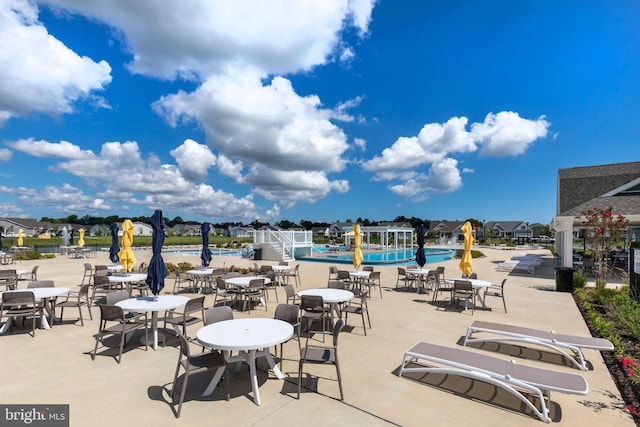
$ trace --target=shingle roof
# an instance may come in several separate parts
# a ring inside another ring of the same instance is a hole
[[[590,207],[597,206],[594,201],[610,191],[640,177],[640,162],[623,163],[562,169],[558,169],[558,205],[557,210],[558,216],[574,216]],[[629,203],[633,205],[632,201],[617,200],[619,201],[598,201],[605,206],[611,206],[615,203],[625,207]],[[585,203],[589,204],[586,208],[582,207]],[[637,196],[634,203],[638,205]],[[573,212],[578,209],[578,213]]]

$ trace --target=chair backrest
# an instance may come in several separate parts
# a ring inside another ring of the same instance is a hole
[[[252,289],[260,289],[264,287],[265,285],[265,280],[261,278],[257,278],[259,279],[252,279],[249,283],[249,288]]]
[[[445,267],[443,266],[438,266],[437,265],[436,270],[439,276],[443,277],[444,275]]]
[[[17,277],[17,273],[16,270],[0,270],[0,278],[8,278]]]
[[[96,273],[95,275],[94,273],[94,284],[97,286],[108,284],[109,282],[108,276],[105,274],[100,274]]]
[[[87,296],[89,292],[90,284],[86,284],[82,285],[79,291],[79,295],[82,296]]]
[[[216,277],[216,286],[218,290],[226,290],[226,283],[223,277]]]
[[[94,268],[96,272],[101,271],[108,271],[108,269],[106,265],[95,265],[95,268]]]
[[[504,278],[502,282],[500,288],[501,286],[501,288],[503,291],[507,280],[507,278]]]
[[[478,279],[477,273],[476,272],[472,272],[470,276],[469,275],[469,279]]]
[[[338,269],[336,266],[330,266],[329,269],[329,274],[332,275],[337,275]]]
[[[122,291],[116,291],[110,292],[106,294],[106,304],[109,305],[114,305],[118,302],[130,298],[129,292],[125,290],[120,290]]]
[[[401,267],[397,267],[398,276],[406,276],[406,272],[405,268]]]
[[[272,266],[270,265],[261,265],[260,267],[260,271],[262,274],[266,274],[268,272],[273,270]]]
[[[34,293],[29,291],[16,291],[12,292],[4,292],[2,295],[2,299],[1,306],[7,306],[20,305],[27,304],[34,305],[35,303]]]
[[[181,356],[188,358],[190,357],[190,351],[189,344],[185,337],[180,333],[178,332],[177,334],[180,340],[180,344]]]
[[[346,285],[343,281],[337,280],[329,280],[328,283],[327,287],[329,288],[340,289],[346,289]]]
[[[473,286],[472,286],[471,282],[470,282],[466,280],[455,280],[454,283],[454,289],[456,290],[469,291],[473,290]]]
[[[87,271],[93,271],[93,268],[91,264],[89,263],[85,263],[83,264],[84,266],[84,270]]]
[[[37,272],[39,268],[39,265],[37,265],[33,267],[31,271],[31,275],[33,280],[37,280]]]
[[[380,280],[381,272],[379,271],[372,271],[369,275],[368,280],[369,278],[369,281],[379,282]]]
[[[124,312],[121,307],[114,305],[105,305],[99,305],[101,313],[101,321],[120,321],[124,322],[125,320]]]
[[[185,314],[203,310],[204,306],[204,304],[205,296],[200,296],[191,299],[186,303],[185,308],[184,310]]]
[[[228,320],[232,320],[234,318],[233,314],[233,310],[228,306],[219,306],[205,310],[204,315],[204,324],[207,325],[222,321]]]
[[[302,295],[301,298],[300,308],[303,310],[324,310],[324,302],[322,296],[316,295]]]
[[[338,270],[337,275],[337,279],[342,280],[349,280],[350,278],[349,272],[346,270]]]
[[[289,323],[293,325],[298,323],[300,315],[300,309],[297,305],[291,304],[278,304],[275,311],[274,315],[274,319],[281,320]]]
[[[286,261],[280,261],[279,264],[281,266],[288,266],[288,262]]]
[[[362,271],[368,271],[372,272],[374,271],[374,267],[372,266],[363,266],[362,269]]]
[[[287,300],[292,299],[295,301],[296,295],[293,285],[289,284],[285,284],[284,287]]]
[[[31,281],[27,284],[27,288],[40,288],[55,287],[54,282],[53,280],[42,280],[38,281]]]
[[[269,278],[272,283],[276,281],[276,276],[275,271],[270,271],[265,274],[266,279],[267,278]]]

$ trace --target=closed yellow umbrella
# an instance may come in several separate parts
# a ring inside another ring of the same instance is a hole
[[[360,243],[361,240],[360,225],[356,223],[353,229],[355,244],[353,257],[352,261],[355,268],[358,269],[362,264],[363,260],[363,256]]]
[[[18,231],[18,235],[17,244],[19,246],[23,246],[23,229],[19,229]]]
[[[473,271],[471,249],[473,243],[472,228],[470,222],[465,222],[461,229],[462,229],[464,237],[464,249],[461,260],[459,264],[459,267],[462,272],[464,277],[469,277]]]
[[[78,245],[80,248],[84,247],[85,242],[84,239],[85,230],[82,227],[79,231],[79,234]]]
[[[130,219],[126,219],[122,224],[122,228],[123,232],[121,242],[122,249],[118,253],[119,259],[120,257],[120,262],[123,267],[125,273],[131,272],[136,262],[136,259],[131,248],[133,241],[133,237],[134,227]]]

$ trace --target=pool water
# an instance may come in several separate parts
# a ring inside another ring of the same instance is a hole
[[[405,249],[401,250],[373,252],[363,253],[363,264],[368,265],[398,264],[414,262],[416,249]],[[310,261],[352,264],[353,253],[343,254],[326,252],[323,248],[315,253],[313,257],[297,257],[301,260]],[[440,262],[451,259],[455,255],[455,251],[444,249],[425,249],[427,264]]]

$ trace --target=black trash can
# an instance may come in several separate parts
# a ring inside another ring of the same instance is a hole
[[[255,248],[254,251],[253,259],[256,260],[262,260],[262,248]]]
[[[573,277],[574,269],[569,267],[560,267],[555,269],[556,283],[556,291],[561,292],[573,292]]]

